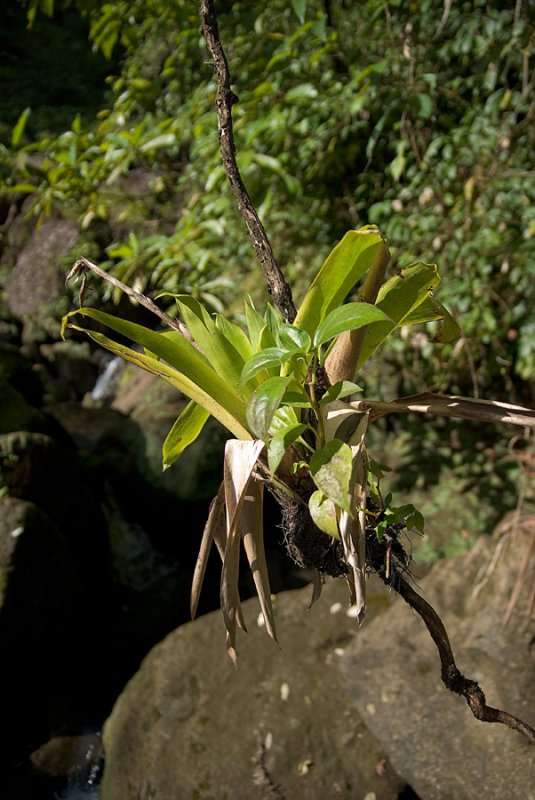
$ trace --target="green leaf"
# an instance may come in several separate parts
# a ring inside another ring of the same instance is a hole
[[[291,4],[294,11],[301,24],[303,24],[305,20],[306,11],[307,5],[307,0],[291,0]]]
[[[168,468],[180,457],[187,447],[195,441],[201,432],[210,415],[208,411],[191,400],[173,425],[162,446],[163,467],[164,471]]]
[[[371,304],[362,302],[353,302],[339,307],[330,312],[318,327],[314,336],[313,343],[316,348],[343,332],[360,328],[376,322],[383,322],[388,321],[388,318],[382,310]]]
[[[340,508],[345,511],[352,517],[353,513],[351,506],[351,480],[353,467],[351,447],[339,440],[333,439],[320,450],[314,453],[310,461],[310,470],[314,481],[317,487]]]
[[[145,364],[148,371],[159,374],[178,388],[189,397],[198,402],[239,438],[248,438],[244,399],[236,393],[234,385],[212,368],[205,357],[189,342],[177,332],[174,338],[168,330],[162,335],[140,325],[120,319],[109,314],[90,308],[82,308],[64,317],[63,328],[72,327],[85,332],[97,341],[93,332],[69,322],[72,316],[80,314],[91,318],[140,345],[173,367],[172,376],[173,381],[169,380],[169,372],[162,363],[149,356],[141,356],[127,347],[118,346],[106,337],[106,348],[141,366]],[[229,415],[237,425],[227,424]],[[121,353],[117,352],[117,347],[121,347]]]
[[[354,383],[349,381],[339,381],[328,389],[321,398],[319,402],[320,406],[325,405],[352,395],[359,392],[363,391],[361,387]]]
[[[261,386],[257,388],[254,392],[247,408],[247,421],[250,429],[256,437],[266,441],[268,437],[268,433],[274,414],[280,405],[290,378],[274,377],[264,382]]]
[[[265,321],[255,308],[251,298],[247,296],[244,303],[246,319],[250,342],[252,346],[253,352],[257,352],[260,347],[260,342],[262,331],[266,325]]]
[[[432,292],[440,283],[437,266],[433,264],[416,263],[403,270],[397,275],[388,280],[380,289],[376,303],[376,307],[380,309],[389,317],[390,321],[377,323],[366,332],[359,357],[358,368],[362,366],[367,360],[382,344],[395,328],[405,324],[405,319],[428,299]]]
[[[429,296],[418,308],[405,317],[403,324],[406,325],[419,324],[436,321],[439,321],[439,330],[434,340],[441,343],[448,343],[457,339],[460,334],[460,327],[456,321],[445,306],[433,296]]]
[[[320,530],[334,538],[340,539],[338,527],[336,506],[334,502],[324,494],[324,492],[318,489],[312,493],[309,499],[309,509],[311,517],[315,524]]]
[[[268,465],[272,474],[274,474],[287,450],[302,434],[307,429],[307,425],[300,423],[293,423],[295,424],[283,428],[273,435],[269,444],[267,453],[268,459]]]
[[[175,298],[186,326],[213,369],[230,384],[237,387],[240,383],[241,372],[245,362],[240,352],[227,337],[225,331],[221,330],[203,305],[194,298],[188,295],[176,295]]]
[[[255,354],[244,366],[240,378],[240,384],[242,387],[264,369],[280,368],[286,357],[286,353],[282,349],[273,347],[268,347]]]
[[[31,113],[31,109],[28,107],[24,109],[24,110],[19,117],[13,129],[11,139],[11,143],[13,148],[17,148],[21,141],[23,136],[27,121]]]
[[[378,260],[384,259],[388,253],[388,249],[378,230],[372,227],[365,227],[355,231],[349,231],[332,251],[315,277],[300,306],[294,325],[306,331],[312,336],[318,326],[333,309],[341,305],[354,286]]]
[[[307,353],[311,347],[311,339],[308,333],[299,329],[292,325],[284,324],[280,327],[278,334],[279,346],[289,351],[297,351]]]
[[[234,348],[240,355],[244,363],[251,358],[253,354],[253,350],[250,342],[243,330],[236,324],[228,320],[220,314],[216,314],[215,319],[216,328],[223,336]]]

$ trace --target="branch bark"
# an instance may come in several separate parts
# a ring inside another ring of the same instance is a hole
[[[422,598],[410,585],[405,579],[398,574],[393,581],[384,581],[393,587],[408,604],[412,608],[419,614],[427,628],[438,650],[441,662],[441,673],[442,681],[449,690],[464,697],[473,714],[478,720],[491,723],[500,723],[523,734],[531,743],[535,745],[535,730],[522,720],[502,710],[487,705],[485,694],[477,682],[467,678],[460,672],[456,664],[446,630],[440,618],[429,603]]]
[[[213,0],[200,0],[200,15],[203,33],[209,52],[212,57],[217,78],[216,104],[220,147],[224,167],[241,215],[246,225],[259,262],[263,270],[268,290],[286,322],[293,322],[296,312],[290,287],[285,280],[274,254],[265,230],[245,186],[237,165],[235,144],[233,135],[232,106],[238,100],[231,88],[231,78],[227,60],[220,38],[216,14]]]

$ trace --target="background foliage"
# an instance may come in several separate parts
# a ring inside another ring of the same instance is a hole
[[[348,228],[376,222],[388,239],[397,268],[415,259],[439,262],[444,279],[440,298],[459,315],[464,334],[456,346],[432,347],[425,328],[388,347],[381,369],[366,373],[367,389],[381,395],[410,393],[426,387],[531,404],[535,401],[535,321],[532,315],[535,281],[534,32],[529,3],[475,1],[450,5],[439,0],[345,2],[341,0],[274,0],[270,2],[218,2],[220,25],[239,99],[234,112],[239,165],[287,275],[299,296],[327,254]],[[192,293],[217,310],[240,309],[243,288],[259,296],[257,268],[220,164],[213,104],[215,81],[201,38],[196,5],[186,0],[115,0],[111,2],[32,0],[25,7],[36,24],[86,24],[91,45],[108,63],[107,92],[99,110],[86,101],[68,125],[39,109],[22,114],[36,99],[23,91],[15,92],[1,132],[0,161],[4,206],[31,198],[24,209],[39,222],[54,213],[76,220],[82,230],[78,251],[104,265],[122,280],[147,288]],[[501,430],[480,441],[481,433],[458,423],[440,423],[432,430],[405,421],[399,431],[403,468],[399,473],[400,486],[425,488],[438,482],[445,469],[454,471],[464,490],[481,489],[495,510],[516,495],[519,459],[513,447],[498,444]],[[90,71],[101,81],[105,63],[102,58]],[[422,452],[430,467],[422,476]]]

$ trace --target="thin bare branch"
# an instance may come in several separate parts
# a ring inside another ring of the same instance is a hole
[[[131,288],[106,272],[86,258],[82,257],[76,261],[66,278],[66,283],[73,278],[78,278],[81,274],[83,279],[80,295],[80,305],[83,305],[83,297],[86,287],[86,275],[87,271],[91,271],[117,288],[133,300],[137,302],[163,321],[167,326],[175,330],[191,342],[191,337],[187,329],[183,323],[164,312],[149,298],[140,292]]]
[[[200,0],[200,15],[203,33],[208,49],[212,58],[217,76],[217,86],[216,103],[220,146],[224,167],[238,206],[239,211],[245,222],[259,262],[263,270],[268,290],[286,322],[293,322],[296,314],[290,287],[286,282],[275,257],[265,230],[248,193],[238,168],[233,134],[232,105],[238,101],[231,88],[231,78],[227,60],[220,38],[213,0]]]
[[[498,423],[506,423],[524,427],[535,427],[535,410],[519,406],[493,401],[455,396],[443,395],[426,392],[421,394],[397,399],[393,401],[387,402],[365,400],[352,402],[349,406],[358,411],[370,411],[370,422],[391,413],[407,413],[411,412],[483,422]]]
[[[487,705],[485,695],[477,682],[466,678],[457,667],[446,630],[440,618],[429,603],[420,596],[403,577],[397,575],[394,581],[389,582],[406,602],[419,614],[427,628],[439,652],[441,663],[441,673],[442,681],[449,690],[464,697],[475,717],[481,721],[492,723],[501,723],[523,734],[531,743],[535,744],[535,731],[529,724],[505,711]]]

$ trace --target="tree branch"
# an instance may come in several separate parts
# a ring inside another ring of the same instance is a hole
[[[441,662],[441,673],[442,681],[449,690],[464,697],[473,714],[478,720],[491,723],[495,722],[500,723],[523,734],[531,743],[535,745],[535,730],[528,724],[516,717],[504,711],[487,705],[485,695],[477,682],[466,678],[457,668],[447,633],[441,620],[430,604],[417,593],[404,578],[397,574],[390,581],[383,579],[385,583],[391,585],[409,605],[419,614],[427,628],[438,650]]]
[[[259,262],[263,270],[268,290],[286,322],[293,322],[296,312],[290,288],[284,278],[273,252],[265,230],[245,186],[237,165],[235,144],[233,136],[232,105],[238,100],[231,89],[231,79],[227,59],[220,38],[213,0],[200,0],[200,15],[203,33],[208,49],[212,58],[217,76],[217,87],[216,102],[220,148],[224,167],[238,206],[239,211],[245,222]]]
[[[535,427],[535,410],[520,406],[494,401],[456,396],[443,395],[426,392],[421,394],[397,399],[389,402],[365,400],[351,402],[350,406],[357,411],[369,411],[371,422],[390,413],[407,413],[412,412],[459,419],[465,419],[479,422],[506,423],[526,427]]]
[[[166,325],[175,330],[191,342],[191,336],[185,325],[181,322],[160,309],[150,298],[138,291],[131,288],[106,272],[95,264],[83,257],[76,261],[66,278],[66,283],[72,278],[76,278],[81,274],[83,277],[80,292],[80,306],[83,306],[83,300],[87,286],[87,282],[86,275],[87,271],[92,271],[101,278],[110,283],[124,293],[131,299],[144,307],[163,321]]]

